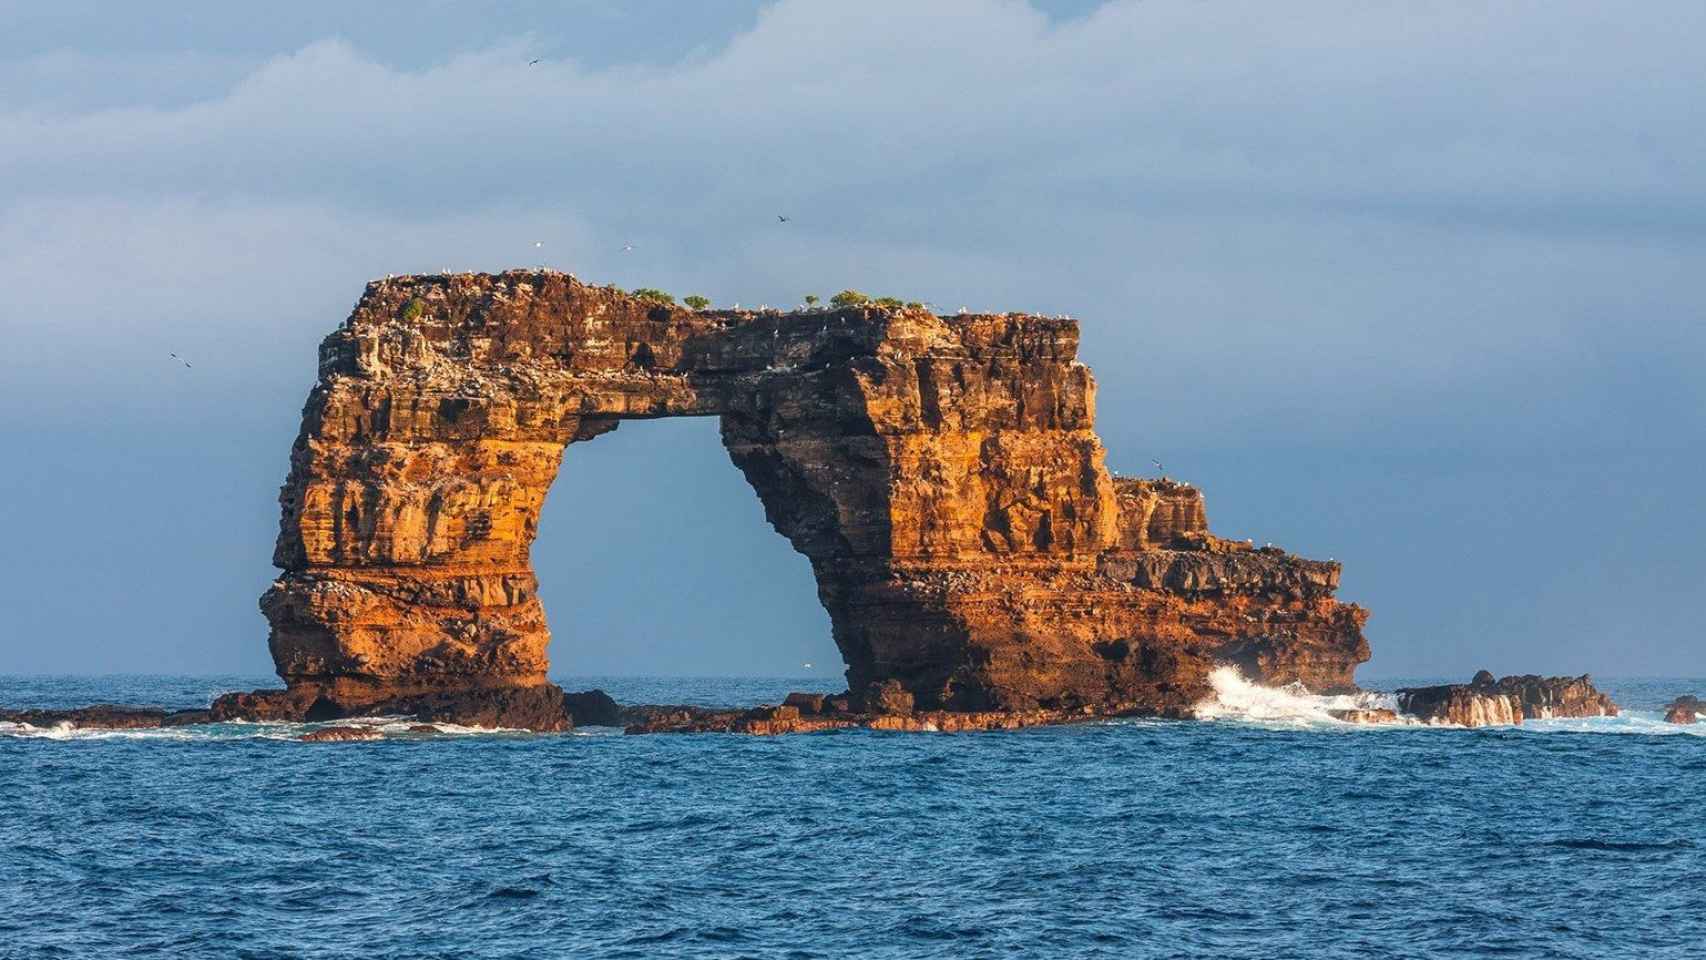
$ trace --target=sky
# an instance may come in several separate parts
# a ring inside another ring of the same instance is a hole
[[[257,598],[270,581],[277,498],[321,338],[343,320],[366,280],[390,273],[548,264],[591,281],[703,294],[720,303],[788,305],[850,287],[939,305],[1072,314],[1100,386],[1098,424],[1113,469],[1142,474],[1154,457],[1204,490],[1215,532],[1343,562],[1342,599],[1367,606],[1374,658],[1358,677],[1465,677],[1476,671],[1706,677],[1706,517],[1697,492],[1706,464],[1706,57],[1706,6],[1695,1],[1081,0],[500,2],[496,0],[264,4],[0,0],[0,583],[0,673],[271,673]],[[637,422],[569,450],[534,549],[558,675],[838,675],[840,667],[806,562],[773,532],[707,419]]]

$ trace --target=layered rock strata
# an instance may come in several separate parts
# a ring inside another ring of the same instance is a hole
[[[1509,676],[1496,680],[1489,671],[1480,671],[1469,684],[1456,684],[1400,689],[1397,694],[1400,711],[1424,722],[1465,726],[1514,725],[1528,719],[1574,718],[1618,715],[1619,709],[1609,696],[1594,688],[1589,676],[1572,677]]]
[[[281,497],[282,523],[273,562],[284,572],[262,598],[275,664],[289,691],[226,698],[216,713],[334,718],[363,712],[472,713],[483,722],[550,729],[562,695],[546,682],[548,630],[529,556],[544,498],[571,444],[592,440],[630,419],[716,415],[728,454],[759,495],[770,523],[809,560],[847,670],[851,710],[898,716],[915,711],[1184,713],[1208,693],[1207,672],[1229,662],[1260,682],[1346,690],[1367,653],[1361,609],[1334,601],[1340,567],[1211,535],[1200,491],[1182,483],[1111,476],[1094,428],[1094,380],[1078,359],[1075,321],[1022,314],[937,316],[920,309],[865,307],[797,312],[688,310],[585,284],[556,271],[393,277],[369,285],[346,323],[326,339]]]

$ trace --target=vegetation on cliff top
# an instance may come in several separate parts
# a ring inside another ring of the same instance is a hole
[[[667,292],[657,288],[643,287],[634,290],[631,294],[634,298],[644,301],[672,305],[676,302],[676,298]]]

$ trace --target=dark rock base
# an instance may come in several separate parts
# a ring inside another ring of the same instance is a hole
[[[1465,726],[1514,725],[1528,719],[1574,718],[1618,715],[1619,709],[1611,698],[1594,687],[1589,676],[1572,677],[1509,676],[1495,680],[1489,671],[1480,671],[1470,683],[1399,689],[1397,693],[1400,711],[1428,723]]]
[[[215,700],[209,713],[214,721],[257,721],[318,722],[370,716],[404,716],[428,723],[446,723],[464,726],[552,732],[570,729],[575,725],[563,691],[551,683],[525,686],[489,686],[393,691],[347,686],[333,688],[310,686],[227,694]]]

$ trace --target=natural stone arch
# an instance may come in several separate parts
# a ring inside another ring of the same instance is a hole
[[[1076,322],[1022,314],[936,316],[924,310],[864,307],[827,311],[693,311],[583,284],[560,272],[398,277],[370,284],[345,325],[326,339],[284,489],[275,564],[285,571],[263,598],[277,670],[299,697],[320,699],[339,712],[448,690],[545,690],[547,632],[529,556],[541,507],[568,445],[614,429],[623,419],[716,414],[730,456],[760,496],[768,519],[811,563],[856,702],[875,689],[891,706],[909,694],[921,706],[963,709],[1031,707],[1178,710],[1203,693],[1208,666],[1227,658],[1266,678],[1343,685],[1366,654],[1359,611],[1332,601],[1339,568],[1211,537],[1197,491],[1183,484],[1113,479],[1093,428],[1094,380],[1076,358]]]

